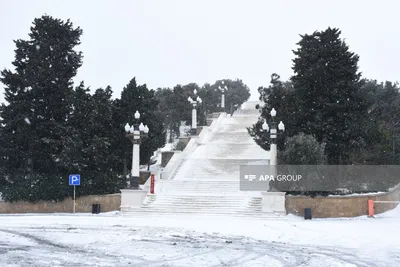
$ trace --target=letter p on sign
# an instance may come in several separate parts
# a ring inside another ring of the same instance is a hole
[[[69,176],[69,185],[74,186],[80,185],[80,175],[78,174],[72,174],[70,175]]]

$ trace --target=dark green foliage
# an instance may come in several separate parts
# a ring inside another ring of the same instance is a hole
[[[140,156],[140,164],[148,164],[152,155],[158,148],[163,147],[166,141],[166,135],[163,124],[163,118],[162,114],[158,108],[159,103],[155,95],[155,90],[149,90],[146,85],[137,85],[135,77],[134,77],[123,90],[121,95],[121,99],[115,102],[114,123],[116,131],[116,135],[122,140],[118,141],[119,145],[117,149],[120,153],[119,154],[120,159],[131,159],[132,153],[132,144],[130,140],[125,137],[124,127],[126,123],[132,124],[141,122],[149,127],[149,134],[147,139],[144,139],[141,145]],[[138,110],[141,116],[139,120],[134,119],[134,113]],[[128,166],[130,170],[131,166],[131,160],[128,160]]]
[[[326,163],[325,146],[326,145],[318,143],[314,137],[310,135],[305,135],[303,132],[289,138],[285,142],[285,149],[278,154],[278,164],[283,165],[321,165]]]
[[[6,200],[19,198],[32,201],[40,199],[62,199],[65,187],[62,180],[64,168],[56,162],[62,152],[65,141],[65,135],[69,130],[66,122],[71,110],[72,80],[81,64],[82,54],[74,50],[75,46],[80,44],[79,39],[82,33],[81,28],[74,28],[70,21],[65,22],[48,16],[44,16],[34,20],[29,36],[30,40],[16,40],[15,59],[13,64],[16,68],[14,72],[7,70],[2,71],[0,80],[5,86],[5,99],[8,103],[2,106],[1,112],[2,124],[0,141],[4,163],[4,171],[7,182],[3,193]],[[7,190],[11,184],[19,184],[14,189]],[[27,190],[32,190],[31,194],[22,193]]]
[[[267,122],[273,121],[270,115],[271,108],[275,108],[278,111],[275,119],[276,123],[282,120],[284,124],[290,126],[285,129],[284,135],[278,135],[277,141],[278,149],[283,149],[284,145],[285,136],[292,136],[298,133],[298,129],[294,127],[297,114],[297,107],[296,103],[297,99],[295,95],[293,85],[289,82],[281,82],[278,74],[271,74],[271,85],[268,87],[260,87],[258,90],[260,94],[260,100],[265,103],[263,106],[259,107],[261,113],[259,121],[251,127],[247,129],[252,137],[253,135],[255,142],[264,149],[269,150],[270,148],[270,142],[269,133],[263,133],[261,130],[261,126],[266,118]]]
[[[133,78],[122,92],[120,99],[111,100],[112,92],[110,87],[97,89],[93,95],[82,83],[74,89],[72,81],[82,63],[82,54],[73,49],[80,44],[81,28],[74,28],[69,19],[65,22],[46,15],[34,20],[28,40],[17,40],[14,61],[15,71],[5,70],[1,72],[0,80],[5,86],[5,99],[8,103],[0,107],[0,190],[7,201],[27,200],[33,202],[41,200],[62,200],[67,196],[72,196],[72,187],[68,185],[68,175],[72,173],[81,173],[81,185],[77,191],[77,195],[115,193],[126,186],[126,180],[124,176],[131,167],[132,147],[131,141],[125,136],[124,126],[127,122],[131,124],[135,122],[134,114],[137,109],[141,114],[140,122],[147,124],[150,130],[148,138],[141,145],[140,164],[150,164],[150,159],[156,149],[165,146],[166,128],[173,132],[171,138],[179,136],[179,127],[182,122],[191,123],[191,113],[192,107],[187,100],[188,96],[193,97],[193,90],[197,89],[201,97],[203,92],[206,103],[198,106],[198,125],[206,124],[206,112],[215,112],[220,102],[220,91],[204,90],[194,83],[183,86],[178,85],[172,89],[149,90],[146,85],[137,85]],[[241,103],[248,98],[248,88],[240,81],[225,80],[232,89],[231,96],[227,97],[227,103]]]
[[[172,144],[174,137],[173,127],[174,123],[173,112],[174,112],[173,105],[170,103],[174,103],[173,96],[173,91],[166,88],[160,89],[162,88],[158,88],[155,92],[155,98],[156,96],[158,103],[159,101],[159,107],[160,115],[162,119],[164,128],[168,130],[169,139],[168,142]]]
[[[226,79],[225,78],[224,83],[228,88],[228,89],[225,94],[227,95],[225,97],[226,101],[225,106],[228,113],[231,109],[235,109],[240,106],[249,99],[250,95],[250,90],[247,85],[244,84],[242,80],[238,79],[234,80]]]
[[[376,126],[368,116],[368,110],[371,104],[370,93],[363,89],[363,82],[358,71],[358,56],[351,52],[344,41],[340,39],[340,30],[330,28],[321,32],[315,32],[311,35],[304,35],[298,44],[299,48],[293,52],[296,56],[293,67],[294,73],[290,83],[282,83],[276,74],[272,75],[271,87],[265,88],[259,88],[260,98],[265,104],[260,117],[269,119],[268,113],[273,106],[277,111],[278,119],[283,121],[287,125],[285,135],[291,137],[301,132],[315,136],[318,142],[327,144],[325,148],[328,164],[350,164],[354,159],[354,153],[358,153],[370,145],[380,134],[375,130]],[[268,139],[261,136],[259,131],[261,119],[249,132],[255,135],[256,141],[262,145],[268,147]],[[279,137],[278,142],[278,148],[283,149],[283,137]]]
[[[314,137],[310,135],[305,135],[304,133],[300,133],[292,137],[286,139],[284,149],[278,155],[278,165],[322,165],[326,164],[327,159],[325,153],[325,145],[319,143]],[[311,174],[308,178],[295,183],[293,190],[286,193],[291,194],[316,195],[324,194],[324,192],[307,191],[307,184],[316,184],[320,182],[318,177],[313,177]],[[271,181],[270,186],[278,190],[280,186],[285,186],[281,182],[277,181]],[[297,166],[298,169],[302,167]]]
[[[179,137],[180,133],[179,127],[183,121],[187,125],[191,125],[191,120],[192,106],[188,101],[188,97],[195,98],[194,90],[197,89],[197,95],[202,99],[202,103],[197,106],[197,126],[206,125],[207,119],[207,114],[210,114],[214,112],[221,112],[221,92],[218,88],[218,86],[222,86],[222,80],[228,88],[225,98],[226,111],[230,113],[230,107],[237,109],[240,105],[246,101],[250,96],[249,88],[240,79],[234,80],[225,79],[217,81],[213,85],[207,84],[201,87],[195,83],[191,83],[183,86],[179,85],[175,86],[172,90],[167,88],[161,89],[160,87],[156,92],[156,96],[160,104],[160,108],[164,122],[164,126],[166,126],[170,133],[170,142],[172,142],[173,138]]]
[[[271,85],[267,88],[259,88],[260,98],[265,104],[262,108],[260,119],[249,131],[259,145],[269,150],[269,136],[263,134],[260,130],[262,122],[266,118],[270,120],[269,112],[274,107],[277,111],[277,121],[282,120],[287,125],[285,134],[278,137],[279,158],[280,163],[291,164],[310,164],[320,157],[321,153],[313,154],[303,150],[311,140],[301,140],[296,134],[303,133],[314,136],[317,143],[324,144],[328,165],[348,164],[377,165],[398,164],[400,160],[400,155],[397,151],[400,138],[400,97],[398,85],[388,82],[379,85],[376,81],[361,80],[358,70],[358,56],[350,52],[345,42],[340,39],[340,30],[329,28],[322,32],[315,32],[311,35],[304,35],[298,44],[300,48],[296,50],[293,69],[295,73],[290,82],[285,83],[281,82],[276,74],[272,74]],[[313,195],[341,194],[344,192],[305,192],[290,192]],[[314,140],[314,144],[308,147],[317,146]],[[379,181],[371,181],[371,185]],[[289,137],[288,142],[283,141]],[[293,145],[297,143],[297,148]]]
[[[73,115],[70,122],[77,135],[70,145],[66,145],[65,148],[72,148],[73,153],[65,153],[65,155],[71,155],[70,158],[64,161],[73,165],[68,167],[69,173],[79,173],[82,177],[82,183],[78,193],[83,195],[90,194],[96,194],[117,193],[122,186],[124,181],[121,177],[121,172],[114,167],[112,146],[114,141],[113,130],[114,124],[112,110],[112,91],[109,86],[105,89],[97,89],[91,97],[88,93],[87,89],[77,88],[77,101]]]
[[[366,133],[367,138],[365,138],[366,146],[353,155],[353,162],[356,164],[375,164],[379,165],[396,164],[400,164],[400,152],[399,148],[400,140],[400,93],[398,85],[390,82],[382,83],[378,84],[377,81],[365,80],[362,90],[368,103],[368,119],[363,121],[364,130]]]
[[[201,95],[206,107],[206,111],[209,113],[221,111],[221,92],[219,89],[219,87],[227,86],[227,90],[225,93],[225,109],[229,114],[231,109],[235,109],[249,99],[250,95],[250,91],[247,85],[244,84],[242,80],[238,79],[234,80],[226,79],[216,81],[213,85],[206,84],[203,88]],[[224,84],[221,83],[224,82]]]
[[[220,110],[219,109],[221,101],[221,93],[217,88],[215,84],[212,87],[211,85],[206,83],[200,89],[198,93],[202,100],[202,104],[201,105],[202,109],[206,114],[210,114],[214,112],[219,112]]]
[[[295,74],[291,79],[296,90],[297,102],[297,114],[295,127],[307,134],[313,134],[319,142],[325,142],[329,164],[349,164],[350,151],[364,146],[364,133],[359,123],[367,117],[367,103],[360,92],[361,85],[360,80],[361,75],[358,71],[358,56],[351,52],[345,42],[340,39],[340,30],[329,28],[321,32],[316,32],[311,35],[304,35],[298,44],[300,47],[294,52],[295,56],[293,69]]]
[[[159,103],[159,107],[160,115],[164,123],[164,127],[169,130],[169,135],[170,137],[169,142],[172,142],[174,138],[178,138],[180,135],[180,126],[183,121],[187,125],[191,125],[191,119],[192,105],[188,101],[189,96],[193,97],[193,90],[195,89],[199,90],[199,87],[195,84],[190,84],[185,86],[177,85],[172,90],[168,88],[160,89],[156,91],[155,95]]]

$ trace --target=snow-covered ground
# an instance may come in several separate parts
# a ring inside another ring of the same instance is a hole
[[[90,214],[18,215],[0,215],[0,267],[31,266],[111,266],[194,266],[314,266],[318,267],[339,266],[400,266],[400,207],[395,210],[373,218],[362,217],[350,219],[314,219],[309,221],[293,216],[287,216],[281,219],[250,219],[183,216],[170,217],[151,216],[132,217],[122,216],[117,212],[95,215]]]

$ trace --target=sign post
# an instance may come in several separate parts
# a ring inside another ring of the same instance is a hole
[[[69,177],[69,184],[70,186],[74,186],[73,201],[74,201],[73,208],[73,213],[75,213],[76,205],[76,188],[77,184],[79,187],[80,183],[80,175],[78,174],[70,174]]]

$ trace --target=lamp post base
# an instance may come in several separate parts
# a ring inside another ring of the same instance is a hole
[[[140,181],[139,177],[135,176],[131,176],[129,179],[129,189],[140,189],[139,185],[139,181]]]
[[[120,211],[123,212],[129,212],[136,211],[140,210],[143,202],[147,196],[147,192],[143,190],[122,189],[121,190],[121,200]]]
[[[193,135],[197,135],[197,128],[191,128],[190,132],[192,136]]]

